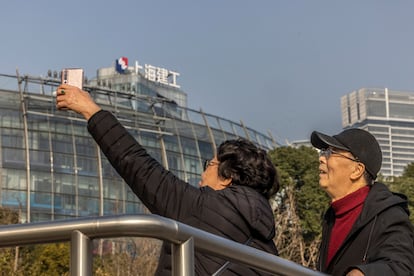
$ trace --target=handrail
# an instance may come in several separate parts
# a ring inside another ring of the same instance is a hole
[[[109,238],[129,236],[140,237],[149,237],[171,242],[173,246],[172,254],[173,262],[173,275],[194,275],[194,248],[209,254],[270,273],[281,275],[325,275],[293,262],[262,251],[201,230],[173,220],[156,215],[118,215],[112,216],[87,217],[65,220],[24,224],[6,225],[0,227],[0,247],[56,242],[71,241],[71,259],[70,270],[72,276],[92,275],[92,259],[91,240],[98,238]]]

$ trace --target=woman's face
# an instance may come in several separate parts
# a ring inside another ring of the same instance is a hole
[[[224,179],[219,176],[218,173],[219,162],[215,156],[213,159],[206,161],[205,167],[203,172],[201,175],[201,179],[199,183],[199,187],[208,186],[215,190],[220,190],[225,188],[229,185],[231,184],[231,179]]]

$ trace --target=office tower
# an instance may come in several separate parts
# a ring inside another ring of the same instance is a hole
[[[373,134],[377,139],[381,147],[383,154],[383,161],[380,173],[385,177],[399,176],[403,173],[404,169],[409,163],[414,162],[414,92],[390,90],[386,88],[377,89],[367,88],[363,88],[345,95],[341,99],[342,123],[343,128],[358,127],[366,130]]]

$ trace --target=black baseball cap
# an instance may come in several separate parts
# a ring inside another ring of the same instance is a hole
[[[364,164],[367,172],[375,179],[381,167],[382,161],[382,153],[378,142],[374,136],[367,131],[356,128],[352,128],[343,131],[336,135],[331,136],[315,131],[312,132],[311,137],[311,144],[318,149],[325,149],[329,147],[332,147],[344,150],[350,152],[359,161]]]

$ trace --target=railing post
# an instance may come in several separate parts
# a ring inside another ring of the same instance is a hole
[[[189,239],[180,245],[172,244],[171,248],[172,250],[172,275],[175,276],[179,275],[182,276],[194,276],[194,241],[192,236]]]
[[[74,230],[71,235],[71,245],[70,268],[70,276],[92,276],[92,241],[84,234],[77,230]]]

